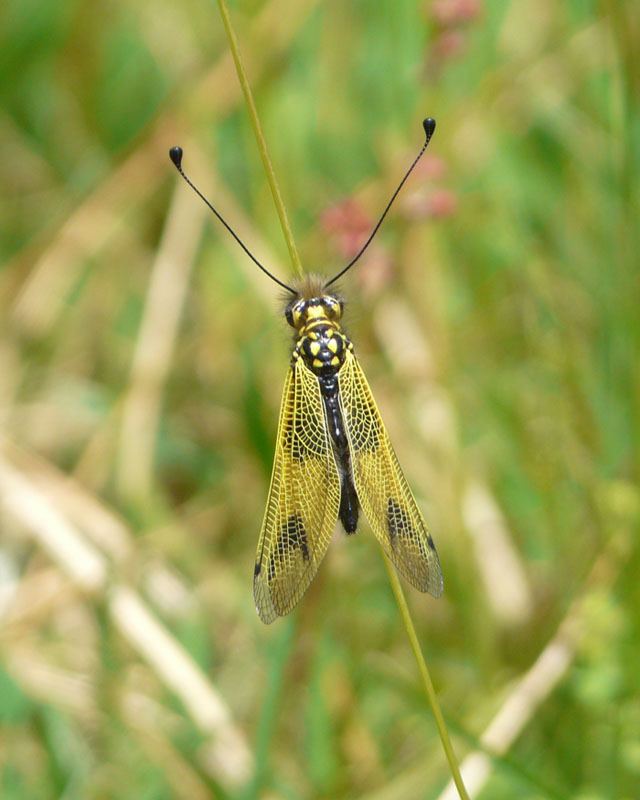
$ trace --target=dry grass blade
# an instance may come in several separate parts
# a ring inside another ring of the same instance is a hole
[[[586,628],[585,619],[586,602],[594,590],[600,592],[606,586],[611,586],[619,572],[622,554],[628,552],[628,539],[624,534],[613,538],[594,564],[581,595],[575,599],[553,638],[548,643],[527,672],[516,681],[499,710],[480,737],[480,741],[486,751],[470,753],[461,764],[462,775],[471,797],[477,797],[485,785],[493,769],[493,758],[505,755],[532,719],[542,704],[553,692],[568,671],[575,657],[578,646]],[[455,786],[450,782],[437,800],[455,800],[457,794]]]
[[[375,317],[378,339],[404,380],[412,386],[410,396],[415,398],[417,429],[424,441],[425,450],[432,455],[425,468],[420,471],[429,496],[444,498],[458,506],[470,539],[478,571],[484,582],[486,594],[496,618],[505,626],[524,623],[531,613],[533,605],[528,576],[498,504],[487,487],[477,478],[467,477],[466,489],[456,473],[471,473],[466,465],[459,440],[459,426],[456,419],[454,402],[445,386],[439,379],[446,331],[438,328],[438,313],[430,314],[429,321],[435,329],[431,337],[424,333],[408,304],[401,304],[396,300],[388,299],[383,302]],[[442,462],[447,464],[447,469],[442,469]]]
[[[178,695],[201,731],[212,738],[213,764],[220,780],[227,786],[238,786],[245,782],[250,774],[252,759],[243,737],[231,721],[228,708],[201,670],[185,651],[148,610],[137,594],[127,587],[115,585],[109,592],[110,613],[116,625],[130,643],[152,666],[168,687]]]
[[[40,492],[28,478],[19,471],[4,457],[0,456],[0,495],[6,512],[33,535],[54,560],[79,587],[88,592],[98,592],[104,588],[107,575],[107,560],[85,538],[76,527],[68,522],[63,515],[58,512],[51,500]]]
[[[122,697],[120,705],[122,714],[131,731],[135,732],[137,740],[153,763],[162,764],[173,796],[177,800],[211,800],[212,793],[210,788],[199,774],[197,767],[187,761],[178,750],[163,734],[159,728],[156,710],[150,703],[148,698],[130,691]]]
[[[161,128],[156,139],[134,153],[68,217],[34,265],[13,304],[12,319],[17,328],[33,336],[42,336],[54,322],[64,307],[65,300],[78,276],[82,258],[97,252],[124,225],[123,204],[133,205],[154,190],[163,176],[157,167],[160,152],[166,148],[162,146],[166,132]]]
[[[119,489],[125,499],[140,502],[148,501],[152,490],[155,447],[164,386],[170,366],[192,267],[207,207],[193,201],[192,192],[181,181],[176,187],[172,204],[152,270],[142,321],[133,360],[128,391],[123,405],[117,475]]]
[[[575,652],[576,634],[571,621],[563,626],[545,648],[532,666],[517,683],[495,717],[479,738],[487,752],[474,752],[467,756],[461,764],[461,772],[470,797],[477,797],[486,783],[493,769],[492,756],[501,756],[505,754],[534,715],[537,709],[554,690],[569,668]],[[458,792],[451,781],[439,796],[437,800],[456,800]]]
[[[146,659],[166,685],[180,698],[199,729],[211,739],[208,748],[212,756],[207,760],[219,781],[229,787],[245,783],[251,769],[251,755],[243,736],[232,721],[228,708],[217,691],[198,666],[179,643],[144,605],[134,590],[120,584],[108,585],[109,561],[83,534],[81,525],[72,524],[56,506],[55,495],[47,496],[34,480],[13,465],[5,453],[12,448],[6,447],[0,458],[0,497],[5,511],[19,525],[29,532],[51,556],[65,575],[82,590],[105,598],[115,626],[137,652]]]
[[[183,185],[167,156],[170,146],[183,145],[185,170],[269,271],[286,281],[290,268],[216,4],[127,4],[106,15],[100,4],[13,2],[0,27],[1,72],[0,301],[0,521],[0,797],[177,798],[235,797],[435,798],[450,778],[433,723],[417,696],[411,659],[372,537],[336,535],[328,562],[295,615],[264,630],[253,610],[250,575],[272,460],[281,382],[291,351],[275,288]],[[635,798],[640,780],[640,725],[638,369],[640,330],[637,299],[640,30],[630,4],[452,2],[320,3],[316,0],[228,1],[262,124],[305,269],[332,274],[358,250],[414,146],[423,116],[437,117],[438,133],[370,250],[343,283],[346,325],[438,549],[446,589],[437,603],[411,591],[406,597],[456,749],[469,756],[462,771],[475,797]]]
[[[55,498],[55,507],[65,519],[81,530],[86,537],[97,547],[99,552],[107,555],[109,559],[117,564],[122,564],[133,555],[134,543],[126,523],[109,507],[79,482],[58,469],[46,460],[5,440],[0,449],[12,467],[23,475],[28,475],[32,487],[44,497]]]
[[[478,569],[483,580],[487,598],[497,619],[507,626],[513,626],[525,623],[530,616],[534,605],[528,577],[503,515],[495,499],[485,485],[477,479],[469,481],[462,498],[462,513],[467,531],[473,545]]]

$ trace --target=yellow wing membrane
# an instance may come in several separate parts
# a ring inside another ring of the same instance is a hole
[[[349,351],[339,373],[339,384],[343,415],[349,440],[354,482],[361,506],[375,534],[399,572],[417,589],[438,598],[442,594],[443,582],[437,554],[425,522],[401,469],[364,374],[353,353]]]
[[[277,617],[289,613],[298,602],[312,581],[325,554],[338,517],[340,502],[340,478],[327,427],[322,399],[317,377],[307,368],[301,359],[296,359],[288,374],[284,386],[273,471],[266,511],[259,540],[254,577],[254,595],[257,612],[263,623],[271,623]]]

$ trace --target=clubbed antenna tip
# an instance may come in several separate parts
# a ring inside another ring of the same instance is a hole
[[[182,167],[183,149],[178,146],[174,146],[169,151],[170,158],[182,177],[186,182],[204,202],[254,263],[269,277],[280,286],[295,295],[295,290],[281,281],[266,269],[249,250],[230,226],[213,206],[210,202],[191,181],[184,172]]]
[[[423,126],[426,138],[425,143],[410,167],[402,179],[369,237],[355,257],[336,275],[325,284],[327,288],[341,277],[356,263],[366,250],[380,227],[391,206],[407,179],[425,151],[436,128],[436,123],[434,119],[430,117],[423,120]]]
[[[169,151],[169,155],[172,161],[176,167],[180,170],[182,166],[183,150],[180,146],[173,146]],[[426,126],[426,120],[425,123]]]

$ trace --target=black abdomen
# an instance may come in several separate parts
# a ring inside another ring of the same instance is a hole
[[[354,533],[357,527],[359,512],[359,501],[353,480],[349,445],[339,401],[337,374],[319,377],[320,389],[326,413],[327,421],[334,448],[336,458],[341,475],[341,497],[339,515],[342,524],[347,534]]]

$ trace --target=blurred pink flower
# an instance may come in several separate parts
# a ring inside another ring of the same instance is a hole
[[[455,29],[450,29],[444,31],[434,40],[431,53],[431,59],[436,65],[460,55],[464,51],[466,44],[466,37],[464,33]]]
[[[327,209],[322,215],[321,222],[324,229],[335,241],[339,251],[344,257],[351,258],[356,254],[365,242],[373,227],[373,222],[369,216],[352,198],[348,198],[343,201]]]
[[[432,17],[443,27],[447,27],[458,24],[470,22],[476,18],[480,11],[480,0],[433,0],[430,8]]]
[[[411,219],[420,219],[428,217],[433,218],[445,218],[452,215],[457,211],[458,205],[458,199],[456,193],[451,190],[444,188],[434,188],[429,193],[417,192],[408,196],[402,205],[402,209],[405,216]]]
[[[328,232],[335,232],[336,230],[353,229],[351,230],[367,228],[371,223],[370,217],[352,197],[347,198],[332,206],[325,210],[322,217],[322,224]]]
[[[428,210],[430,216],[441,218],[451,216],[457,211],[458,205],[458,198],[456,193],[451,190],[443,188],[439,188],[433,190],[428,197]]]
[[[379,246],[372,245],[363,259],[360,268],[356,274],[357,284],[365,299],[374,297],[382,291],[390,282],[395,271],[395,263],[392,257],[386,250]]]
[[[348,262],[357,254],[366,241],[373,229],[375,222],[353,198],[348,198],[327,209],[322,216],[321,222],[324,229],[333,241],[341,258]],[[365,295],[375,295],[387,284],[393,274],[394,264],[391,256],[381,242],[373,240],[359,265],[356,280]]]
[[[443,177],[448,171],[448,163],[441,157],[427,152],[415,168],[415,176],[419,175],[426,180],[437,180]]]

